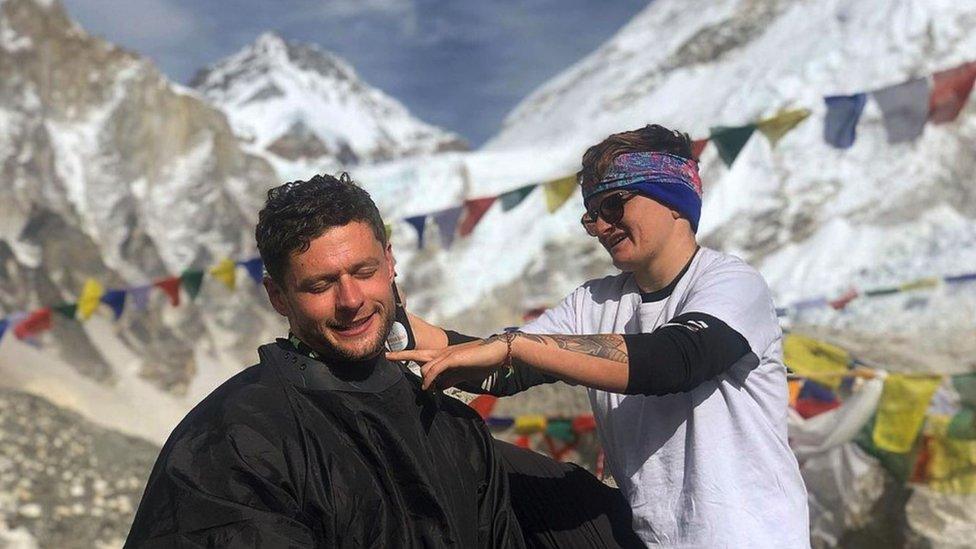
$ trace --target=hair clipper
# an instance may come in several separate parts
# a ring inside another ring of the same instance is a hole
[[[395,282],[393,282],[392,287],[395,304],[395,308],[394,321],[391,327],[386,343],[387,348],[391,351],[414,350],[416,346],[416,341]]]

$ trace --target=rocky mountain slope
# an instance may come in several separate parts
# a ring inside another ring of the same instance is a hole
[[[226,256],[236,259],[254,254],[253,227],[265,190],[278,181],[268,162],[243,150],[223,114],[190,91],[168,82],[148,61],[87,34],[68,18],[59,2],[7,0],[0,4],[0,207],[0,308],[7,314],[76,300],[85,278],[94,277],[110,288],[137,285],[191,267],[204,269]],[[157,295],[146,311],[130,311],[99,334],[98,323],[83,323],[55,317],[54,329],[40,340],[44,355],[70,365],[70,370],[121,398],[137,393],[157,394],[183,410],[212,387],[197,380],[224,376],[224,362],[237,366],[252,360],[253,351],[241,352],[235,343],[281,330],[278,321],[257,293],[242,292],[234,302],[205,290],[197,302],[178,308],[165,307],[163,295]],[[14,350],[0,354],[1,367],[44,371],[45,364],[17,364]],[[36,383],[30,390],[42,395],[73,390]],[[12,383],[18,372],[4,373],[1,383]],[[6,349],[18,343],[9,332],[3,343]],[[224,338],[220,328],[234,324],[233,334]],[[82,402],[80,395],[67,401]]]

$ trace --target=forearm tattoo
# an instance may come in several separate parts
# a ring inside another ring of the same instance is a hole
[[[589,355],[625,364],[628,362],[628,355],[626,351],[626,345],[622,337],[608,334],[567,336],[561,335],[540,335],[517,332],[517,337],[570,351]]]

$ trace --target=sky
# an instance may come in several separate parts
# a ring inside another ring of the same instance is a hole
[[[196,71],[241,49],[269,29],[292,41],[318,44],[349,61],[365,81],[400,100],[420,119],[456,132],[476,147],[498,131],[506,114],[537,87],[594,50],[648,4],[649,0],[284,0],[62,0],[72,17],[91,33],[152,59],[173,81],[188,83]]]

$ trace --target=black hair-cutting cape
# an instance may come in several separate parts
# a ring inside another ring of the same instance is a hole
[[[261,362],[225,382],[185,417],[166,442],[154,467],[125,547],[524,547],[519,525],[511,509],[507,481],[484,424],[474,411],[455,399],[423,392],[416,377],[382,358],[372,365],[336,369],[296,352],[287,340],[260,347]]]

